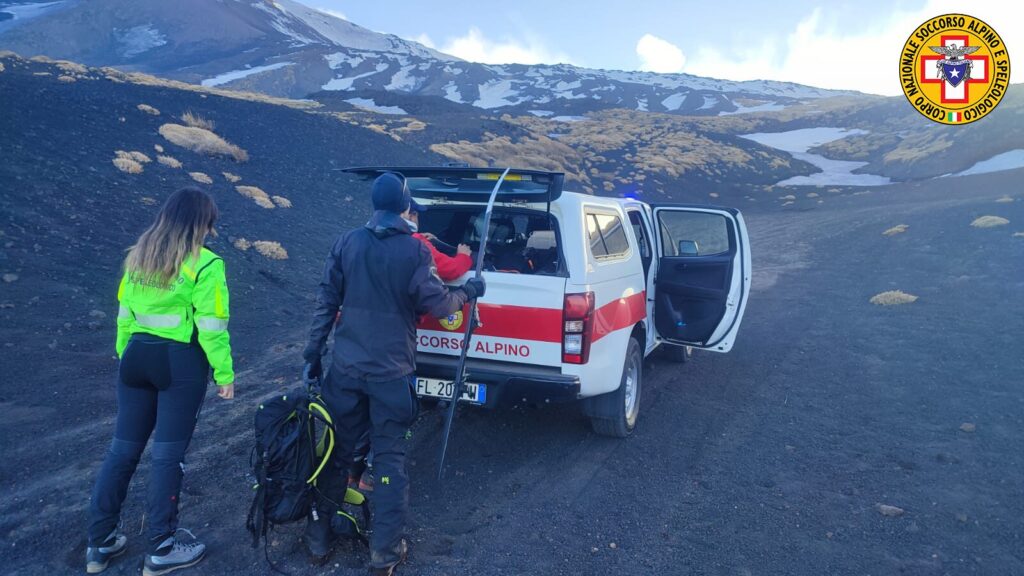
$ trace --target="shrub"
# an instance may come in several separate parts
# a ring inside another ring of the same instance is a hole
[[[228,172],[222,172],[225,179],[232,183],[235,183],[241,180],[241,177],[232,173]]]
[[[57,80],[63,83],[72,83],[76,82],[76,78],[72,76],[66,75],[60,75]]]
[[[150,163],[151,159],[145,154],[139,151],[132,151],[127,154],[134,160],[142,164]]]
[[[290,200],[285,197],[277,195],[272,196],[273,201],[279,208],[291,208],[292,204]]]
[[[244,238],[237,238],[232,242],[235,248],[242,251],[247,251],[252,247],[252,243]]]
[[[182,167],[182,163],[176,159],[172,157],[164,155],[159,155],[156,160],[161,164],[173,168],[177,169]]]
[[[145,104],[141,103],[137,105],[137,109],[147,114],[156,116],[160,115],[160,111],[152,106]]]
[[[226,141],[209,130],[175,124],[165,124],[159,128],[159,133],[166,139],[172,143],[197,153],[212,156],[224,156],[233,158],[236,162],[243,162],[248,160],[248,155],[245,150]]]
[[[905,293],[899,290],[893,290],[880,293],[874,296],[870,299],[870,303],[883,306],[898,305],[911,303],[917,300],[917,296]]]
[[[262,255],[267,258],[275,260],[284,260],[288,259],[288,252],[281,246],[279,242],[273,241],[256,241],[252,243],[256,250]]]
[[[240,194],[254,201],[258,205],[267,209],[273,209],[275,206],[268,194],[261,189],[255,186],[248,186],[240,185],[235,188]]]
[[[974,220],[970,225],[977,228],[990,228],[1009,224],[1009,220],[1005,218],[997,216],[985,215],[987,216],[982,216]]]
[[[207,174],[200,172],[190,172],[189,175],[194,181],[205,184],[212,184],[212,180]]]
[[[113,159],[112,162],[120,171],[130,174],[138,174],[143,172],[143,166],[138,162],[129,157],[118,156]]]
[[[215,128],[215,123],[192,113],[191,111],[188,111],[182,114],[180,118],[185,125],[191,127],[204,129],[212,132]]]
[[[884,231],[883,234],[885,236],[892,236],[897,234],[904,233],[908,229],[908,225],[904,224],[900,224],[890,228]]]

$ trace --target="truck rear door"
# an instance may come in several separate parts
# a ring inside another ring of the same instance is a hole
[[[653,287],[655,328],[659,338],[670,343],[686,345],[718,352],[728,352],[732,347],[739,329],[749,294],[751,279],[751,263],[750,248],[744,221],[739,210],[707,206],[652,205],[656,240],[657,269]]]

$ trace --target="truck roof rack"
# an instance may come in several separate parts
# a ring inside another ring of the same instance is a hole
[[[375,178],[384,173],[396,173],[404,178],[413,197],[468,202],[487,202],[495,183],[501,175],[502,169],[462,166],[430,166],[410,167],[369,166],[347,168],[340,170],[367,179]],[[499,188],[497,198],[499,202],[550,202],[560,197],[564,182],[564,173],[548,171],[512,168]]]

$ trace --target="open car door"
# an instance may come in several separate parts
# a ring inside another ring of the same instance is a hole
[[[748,299],[751,281],[751,261],[750,248],[744,221],[739,210],[706,206],[652,205],[657,241],[658,267],[654,283],[654,305],[655,327],[659,337],[667,342],[720,352],[728,352],[733,346]]]

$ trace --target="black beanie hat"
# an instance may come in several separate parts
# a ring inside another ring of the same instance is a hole
[[[381,210],[399,214],[404,213],[410,206],[410,197],[405,187],[402,177],[394,173],[389,172],[381,175],[374,180],[371,195],[374,210]]]

